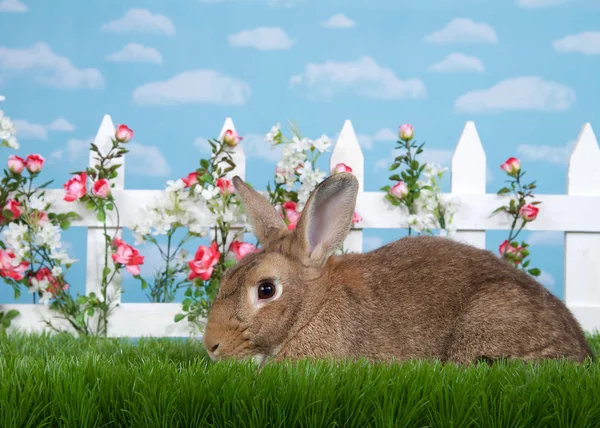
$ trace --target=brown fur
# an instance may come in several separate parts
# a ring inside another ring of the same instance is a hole
[[[344,239],[349,230],[358,185],[352,174],[333,175],[319,185],[307,203],[296,231],[287,231],[279,216],[266,213],[274,208],[238,178],[233,181],[256,229],[255,233],[264,247],[261,252],[248,255],[226,273],[210,313],[203,341],[214,359],[255,357],[263,361],[270,357],[275,359],[313,357],[356,358],[365,357],[373,361],[416,359],[435,359],[458,363],[470,363],[480,359],[493,360],[501,358],[532,360],[564,357],[581,363],[592,355],[579,324],[564,304],[531,277],[490,252],[444,238],[423,236],[404,238],[365,254],[329,255]],[[257,283],[266,279],[277,281],[283,286],[281,296],[258,309],[251,306],[248,296],[256,292]],[[325,212],[329,217],[327,221],[321,217]]]

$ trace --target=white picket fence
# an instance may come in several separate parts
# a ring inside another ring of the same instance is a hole
[[[565,232],[565,301],[585,329],[589,331],[600,329],[600,149],[590,124],[584,124],[569,160],[567,195],[536,195],[543,203],[543,208],[535,222],[528,224],[527,230]],[[504,203],[504,199],[494,194],[486,194],[486,157],[474,123],[467,122],[455,150],[451,164],[451,195],[459,200],[459,209],[454,220],[458,230],[455,238],[485,249],[485,230],[510,229],[508,217],[503,215],[489,216],[494,209]],[[331,167],[342,161],[350,166],[360,183],[357,210],[363,218],[360,227],[352,230],[344,246],[353,251],[362,252],[362,228],[407,228],[407,220],[385,201],[381,192],[364,192],[364,158],[351,122],[346,119],[330,157]],[[181,310],[180,303],[120,303],[109,320],[108,335],[112,337],[169,336],[188,336],[193,330],[187,322],[174,323],[173,316]],[[62,202],[63,189],[51,190],[56,196],[59,211],[77,210],[84,219],[73,223],[74,227],[88,227],[86,289],[88,293],[99,289],[104,247],[104,239],[100,223],[80,204]],[[125,190],[122,169],[113,192],[120,210],[122,227],[131,227],[139,209],[163,190]],[[57,324],[69,329],[69,325],[53,317],[53,312],[43,305],[25,304],[6,304],[0,306],[1,310],[17,309],[22,314],[12,322],[12,328],[31,331],[40,331],[46,329],[42,319],[52,319]],[[108,114],[103,120],[95,139],[96,146],[105,151],[116,128]],[[237,168],[229,174],[245,177],[245,159],[242,142],[235,150],[234,157]],[[234,128],[233,122],[227,117],[221,132]],[[109,216],[108,224],[116,225],[115,219]],[[113,286],[118,287],[121,279],[117,277]],[[94,158],[90,152],[90,166]]]

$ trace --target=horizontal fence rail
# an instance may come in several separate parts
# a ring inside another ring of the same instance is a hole
[[[527,224],[524,230],[559,231],[565,234],[565,301],[586,331],[600,330],[600,148],[590,124],[584,124],[569,160],[567,195],[536,194],[536,199],[542,202],[544,208],[534,222]],[[490,230],[507,230],[511,228],[508,217],[502,213],[491,216],[493,210],[507,201],[506,197],[486,193],[486,156],[473,122],[467,122],[455,149],[451,164],[451,192],[443,194],[445,198],[454,198],[459,205],[453,221],[457,231],[453,238],[485,249],[485,231]],[[407,217],[384,199],[384,192],[364,192],[364,157],[351,121],[346,120],[330,156],[330,167],[342,162],[351,167],[359,182],[359,192],[356,208],[364,220],[352,229],[344,245],[350,251],[362,252],[362,230],[407,228]],[[174,316],[181,311],[181,303],[120,303],[120,295],[115,293],[117,305],[109,319],[108,337],[170,336],[174,338],[199,333],[186,321],[174,323]],[[86,293],[99,290],[101,274],[100,254],[104,254],[104,238],[100,222],[81,204],[63,202],[64,191],[60,189],[47,190],[48,197],[54,200],[56,212],[76,211],[82,216],[81,220],[72,222],[72,227],[88,227]],[[123,170],[117,179],[113,192],[120,214],[118,226],[113,212],[107,212],[107,224],[113,229],[131,228],[138,217],[140,209],[164,190],[129,190],[125,188]],[[41,331],[46,329],[43,319],[50,319],[58,326],[70,331],[70,326],[46,306],[38,304],[2,304],[0,310],[16,309],[22,314],[12,321],[11,330]],[[116,128],[108,115],[103,118],[94,142],[102,152],[108,148]],[[235,148],[233,155],[237,167],[227,175],[245,177],[245,159],[242,143]],[[236,129],[231,119],[227,118],[218,138],[228,129]],[[121,278],[116,276],[112,285],[114,292],[120,287]],[[90,167],[95,164],[90,152]]]

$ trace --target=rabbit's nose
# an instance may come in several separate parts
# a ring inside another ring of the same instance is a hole
[[[216,352],[220,345],[220,343],[218,339],[215,335],[211,334],[212,332],[208,330],[207,328],[203,338],[203,340],[204,344],[209,353],[213,354]]]

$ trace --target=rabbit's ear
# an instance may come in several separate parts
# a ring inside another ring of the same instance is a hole
[[[356,202],[359,185],[357,179],[350,173],[345,172],[333,175],[326,179],[317,186],[309,198],[304,208],[296,230],[301,248],[300,258],[306,264],[314,266],[322,266],[328,258],[343,242],[349,232]]]
[[[264,196],[253,189],[238,176],[234,176],[232,180],[236,193],[241,200],[253,229],[252,231],[264,248],[270,237],[277,236],[282,229],[286,229],[285,223],[275,209]]]

